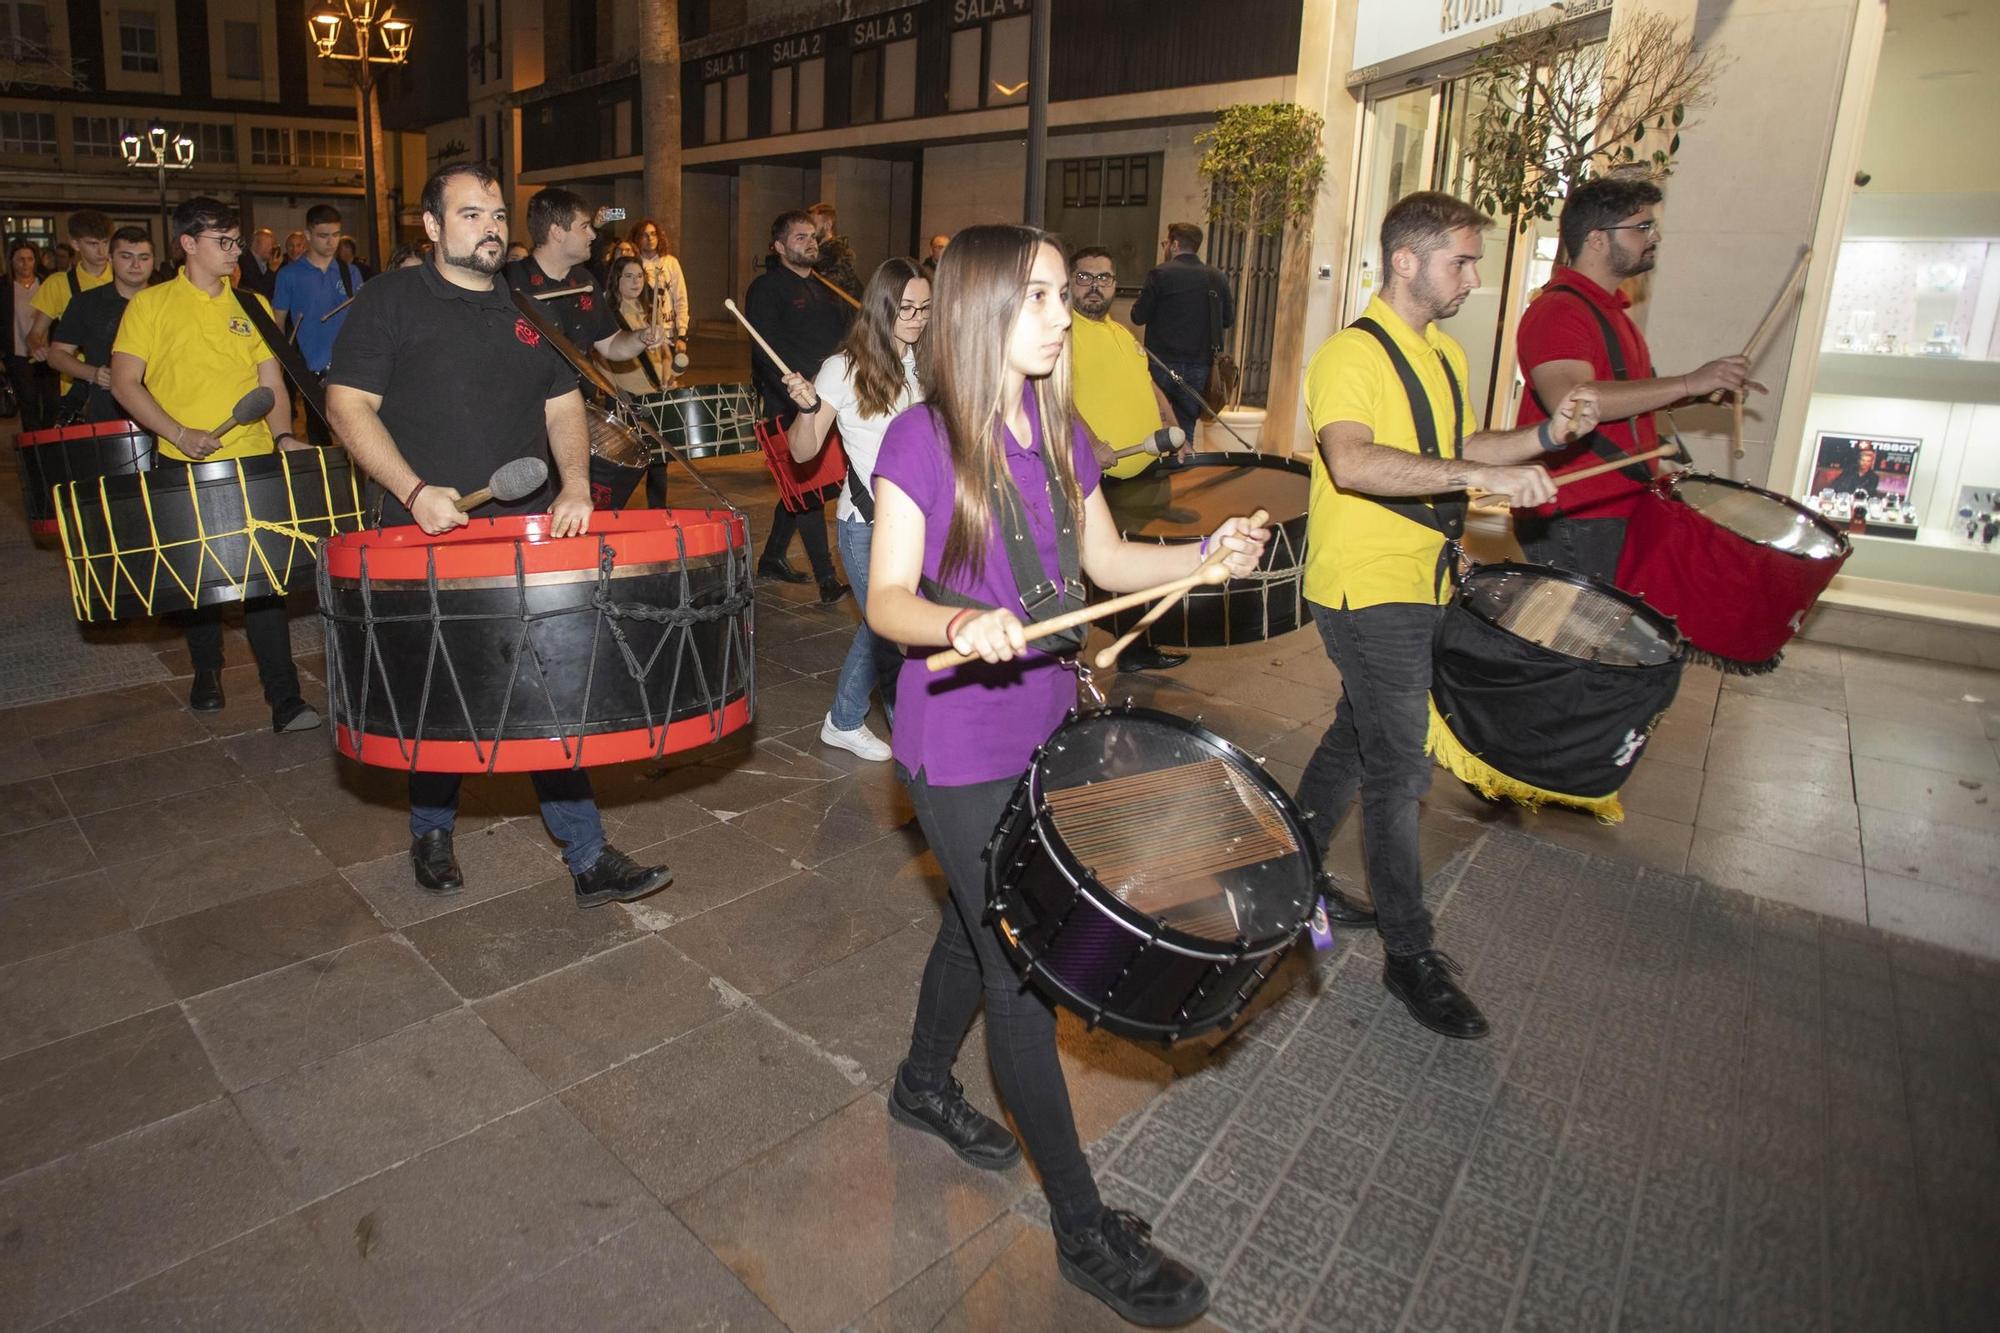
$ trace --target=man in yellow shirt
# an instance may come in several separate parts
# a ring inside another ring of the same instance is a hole
[[[1329,917],[1343,925],[1378,925],[1386,947],[1385,984],[1423,1025],[1452,1038],[1482,1038],[1490,1029],[1484,1015],[1453,979],[1461,969],[1434,945],[1431,916],[1425,908],[1418,840],[1419,801],[1432,779],[1426,752],[1432,640],[1462,527],[1467,488],[1478,488],[1530,507],[1554,497],[1550,476],[1534,459],[1588,433],[1596,423],[1596,390],[1581,384],[1562,400],[1551,420],[1528,430],[1468,433],[1467,368],[1462,348],[1438,328],[1476,287],[1487,217],[1450,195],[1420,191],[1392,206],[1380,229],[1384,286],[1361,318],[1323,344],[1308,366],[1304,393],[1317,442],[1310,492],[1305,587],[1309,607],[1343,683],[1336,714],[1305,768],[1296,797],[1322,850],[1329,844],[1357,791],[1361,796],[1367,876],[1374,901],[1372,912],[1346,897],[1327,879],[1321,892]]]
[[[112,390],[131,418],[156,435],[160,454],[175,461],[214,461],[273,453],[274,441],[291,450],[309,447],[290,433],[290,399],[277,361],[246,315],[230,282],[243,247],[239,214],[220,200],[195,196],[174,211],[174,243],[186,258],[182,271],[171,280],[135,294],[125,310],[111,354]],[[301,699],[282,596],[245,599],[244,625],[278,732],[306,730],[320,725],[320,715]],[[181,614],[195,673],[189,703],[198,712],[223,708],[221,606],[209,606]],[[238,400],[261,385],[271,390],[275,401],[267,418],[214,434],[213,425],[228,421]]]
[[[75,246],[77,261],[73,267],[52,272],[39,288],[31,303],[35,313],[27,339],[30,360],[41,362],[48,358],[51,331],[75,296],[112,281],[109,252],[113,224],[107,213],[88,208],[70,215],[66,228]],[[57,393],[68,394],[72,380],[62,376]]]
[[[1109,315],[1117,286],[1112,253],[1101,247],[1082,247],[1071,256],[1071,308],[1078,317],[1071,325],[1073,395],[1076,409],[1090,434],[1107,486],[1137,477],[1156,463],[1160,455],[1144,451],[1120,460],[1114,454],[1156,436],[1173,415],[1171,406],[1150,375],[1145,354],[1132,334]],[[1164,651],[1144,641],[1126,650],[1119,659],[1120,670],[1167,669],[1184,664],[1188,654]]]

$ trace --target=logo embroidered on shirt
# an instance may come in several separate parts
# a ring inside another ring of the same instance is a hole
[[[592,299],[590,295],[586,294],[581,296],[579,300],[580,308],[584,311],[590,311],[594,308]]]
[[[247,320],[241,317],[232,317],[228,323],[228,327],[231,332],[241,337],[250,337],[253,331]]]
[[[538,287],[544,285],[544,278],[540,273],[531,275],[530,280],[531,285]]]
[[[541,335],[525,318],[517,318],[514,330],[517,340],[526,345],[532,347],[540,345],[542,340]]]

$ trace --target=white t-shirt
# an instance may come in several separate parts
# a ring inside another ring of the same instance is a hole
[[[852,382],[851,363],[845,353],[837,353],[823,362],[814,380],[814,389],[821,400],[835,408],[837,425],[850,470],[873,493],[872,474],[882,440],[891,421],[901,411],[923,399],[917,379],[914,349],[906,347],[903,354],[904,388],[887,414],[869,417],[862,416]],[[853,503],[849,489],[843,484],[836,517],[841,521],[863,522]]]

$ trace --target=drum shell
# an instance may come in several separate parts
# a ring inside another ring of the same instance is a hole
[[[1816,558],[1761,545],[1723,527],[1674,496],[1673,479],[1667,477],[1640,495],[1629,517],[1616,583],[1674,620],[1687,643],[1730,670],[1750,673],[1772,668],[1814,604],[1843,566],[1852,549],[1843,543],[1837,556]],[[1782,504],[1788,501],[1760,488],[1744,486]]]
[[[1193,454],[1164,474],[1219,467],[1259,467],[1291,474],[1298,479],[1296,507],[1291,514],[1271,513],[1271,534],[1256,577],[1231,579],[1221,585],[1194,587],[1147,630],[1147,642],[1168,647],[1218,647],[1270,639],[1294,631],[1309,621],[1302,587],[1306,555],[1310,466],[1288,459],[1225,453]],[[1209,532],[1193,531],[1172,535],[1142,535],[1128,529],[1122,533],[1129,540],[1171,545],[1200,542]],[[1146,614],[1143,606],[1108,618],[1107,627],[1122,634]]]
[[[664,441],[689,459],[749,452],[757,447],[753,426],[758,411],[752,386],[736,384],[679,387],[634,399],[634,407],[645,412]]]
[[[31,533],[54,536],[59,530],[52,487],[64,483],[88,482],[102,476],[127,475],[152,469],[158,460],[154,435],[128,420],[80,424],[17,434],[15,441],[25,511]]]
[[[361,479],[342,449],[313,449],[188,465],[166,460],[149,471],[57,486],[54,496],[77,617],[85,621],[170,612],[290,592],[311,578],[318,540],[363,527]],[[249,529],[249,518],[277,527]]]
[[[365,533],[330,544],[318,583],[326,635],[329,703],[339,750],[365,763],[430,772],[525,771],[653,758],[716,740],[750,722],[754,692],[747,535],[740,519],[701,511],[646,510],[601,517],[585,537],[547,540],[545,515],[484,519],[436,539],[408,527]],[[614,558],[605,594],[621,607],[712,607],[740,590],[746,603],[741,612],[678,629],[636,618],[614,619],[591,609],[599,588],[598,558],[607,548]],[[616,623],[642,668],[635,679],[610,627]],[[495,542],[508,543],[513,572],[499,572],[491,551]],[[538,550],[511,553],[540,537]]]
[[[1442,609],[1433,641],[1431,694],[1436,711],[1462,746],[1498,773],[1538,789],[1592,799],[1611,796],[1625,783],[1657,720],[1675,698],[1684,663],[1679,652],[1668,662],[1648,665],[1611,665],[1579,659],[1530,641],[1493,624],[1466,606],[1463,593]]]

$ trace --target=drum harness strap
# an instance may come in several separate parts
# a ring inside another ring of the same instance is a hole
[[[285,337],[256,294],[235,286],[234,295],[250,322],[256,328],[288,379],[304,398],[310,411],[333,436],[333,432],[326,410],[324,386],[319,376],[309,369],[295,343]]]
[[[1463,533],[1467,499],[1462,492],[1449,493],[1449,497],[1428,501],[1410,497],[1386,497],[1353,492],[1442,535],[1445,540],[1440,550],[1433,585],[1442,589],[1464,560],[1459,541]],[[1437,426],[1427,389],[1418,378],[1415,369],[1387,331],[1370,317],[1364,316],[1350,325],[1378,339],[1405,389],[1421,455],[1433,459],[1443,458]],[[1435,352],[1453,396],[1454,458],[1465,438],[1465,414],[1462,390],[1442,351]]]
[[[1626,381],[1631,378],[1615,329],[1600,307],[1582,291],[1567,284],[1551,284],[1549,291],[1562,292],[1575,297],[1597,323],[1603,338],[1608,362],[1615,380]],[[1603,461],[1617,461],[1630,455],[1595,428],[1585,440],[1586,447]],[[1648,487],[1655,478],[1642,463],[1618,469],[1617,475]],[[1660,410],[1667,418],[1671,435],[1680,452],[1675,461],[1690,462],[1691,458],[1680,438],[1670,413]],[[1546,414],[1548,410],[1530,380],[1529,391]]]
[[[1083,606],[1088,599],[1081,573],[1080,542],[1066,492],[1050,477],[1045,456],[1036,452],[1057,530],[1060,582],[1050,577],[1027,524],[1023,501],[1010,478],[998,489],[1000,537],[1027,624]],[[1045,640],[1041,646],[1077,674],[1082,685],[1100,703],[1104,702],[1077,654],[1087,637],[1087,630],[1080,627]],[[921,577],[918,586],[926,599],[944,605],[984,611],[998,609],[960,593],[929,577]]]

